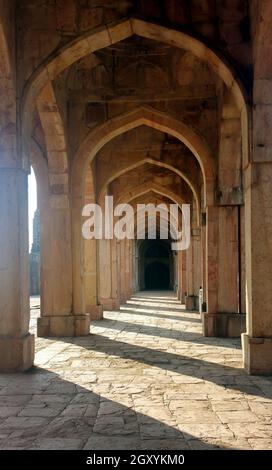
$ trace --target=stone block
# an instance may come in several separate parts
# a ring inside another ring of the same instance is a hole
[[[217,314],[202,313],[203,335],[207,337],[231,337],[236,338],[241,336],[241,334],[245,332],[246,328],[246,314],[230,313],[215,313]]]
[[[90,329],[90,317],[89,313],[84,315],[74,315],[52,316],[46,316],[38,318],[37,329],[37,333],[38,337],[69,337],[84,336],[89,335]]]
[[[33,366],[34,360],[34,335],[28,334],[20,338],[0,338],[0,372],[17,372],[24,371],[28,369]]]
[[[101,303],[103,306],[103,310],[115,311],[120,309],[120,303],[119,299],[116,299],[111,298],[107,299],[101,299]],[[125,302],[127,299],[124,300],[124,301]]]
[[[188,295],[190,296],[185,296],[185,305],[187,310],[198,310],[198,297],[194,295]]]
[[[90,319],[93,320],[102,320],[103,318],[103,309],[102,305],[90,305],[92,306],[87,306],[86,309],[90,316]]]
[[[243,360],[246,371],[250,374],[257,375],[272,375],[272,337],[268,338],[260,337],[256,338],[252,337],[245,333],[242,336],[243,356]]]

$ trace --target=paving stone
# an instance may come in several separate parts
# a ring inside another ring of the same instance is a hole
[[[213,410],[217,412],[226,411],[238,411],[249,410],[249,405],[247,401],[227,400],[222,400],[220,401],[212,401],[211,404]]]
[[[17,395],[11,395],[7,396],[0,396],[0,407],[19,407],[19,406],[27,404],[31,399],[32,397],[28,395],[21,395],[23,396]]]
[[[231,423],[235,422],[240,423],[253,423],[259,421],[259,419],[255,414],[250,411],[246,410],[241,410],[243,411],[221,411],[217,413],[222,423]]]
[[[106,435],[123,435],[136,434],[138,431],[138,426],[137,422],[136,417],[130,418],[132,417],[110,416],[104,416],[98,417],[95,423],[94,428],[94,433]]]
[[[236,423],[233,422],[228,424],[229,427],[236,437],[253,438],[272,438],[272,426],[268,424],[258,422],[256,423],[248,423],[244,424]]]
[[[141,445],[140,440],[138,435],[126,436],[121,436],[119,435],[115,437],[105,436],[98,435],[94,433],[88,440],[84,447],[84,450],[105,450],[103,449],[112,450],[136,450],[140,449]]]
[[[187,442],[185,440],[181,439],[168,439],[164,438],[162,439],[153,439],[143,440],[141,445],[141,449],[144,450],[151,450],[149,449],[156,450],[189,450],[189,446]]]
[[[43,437],[60,437],[69,438],[72,436],[77,436],[77,438],[85,437],[89,437],[92,432],[94,424],[94,419],[87,417],[58,417],[53,420],[46,428],[43,433]]]
[[[10,407],[0,407],[0,418],[5,418],[11,416],[15,416],[19,414],[22,409],[22,407],[14,407],[8,406]]]
[[[255,439],[249,439],[249,442],[253,449],[256,450],[272,450],[272,438],[257,438]]]
[[[33,417],[31,416],[38,417],[54,417],[59,415],[63,409],[65,405],[60,406],[56,405],[46,406],[48,405],[40,406],[32,406],[30,405],[24,408],[23,408],[19,415],[20,416]]]
[[[82,448],[83,443],[82,439],[72,438],[38,438],[32,445],[29,449],[32,450],[78,450]]]
[[[199,438],[211,438],[228,437],[232,437],[233,435],[232,431],[222,424],[198,424],[180,424],[178,427],[180,431],[184,434],[185,439],[192,439],[192,436]]]

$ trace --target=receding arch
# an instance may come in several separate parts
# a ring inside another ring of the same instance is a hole
[[[63,175],[68,172],[68,166],[67,148],[63,122],[58,104],[56,99],[55,92],[51,83],[44,87],[37,100],[37,107],[44,134],[46,146],[48,162],[48,169],[51,179],[50,183],[54,185],[54,177],[63,178]]]
[[[93,29],[77,38],[50,54],[46,61],[42,64],[34,71],[27,84],[24,91],[24,109],[29,109],[29,106],[47,83],[55,78],[60,73],[68,67],[88,54],[117,43],[134,35],[169,44],[184,50],[190,52],[201,60],[208,63],[213,70],[222,80],[229,89],[234,93],[238,107],[241,111],[245,104],[245,92],[235,72],[231,66],[227,61],[203,42],[187,33],[136,18],[132,18],[119,21]]]
[[[88,54],[117,43],[134,35],[169,44],[182,49],[191,53],[209,65],[234,95],[236,104],[241,113],[241,118],[245,135],[243,140],[243,144],[246,153],[248,146],[248,114],[245,91],[238,77],[231,65],[219,53],[214,51],[203,42],[187,33],[135,18],[126,19],[96,28],[71,41],[67,44],[50,54],[48,58],[35,70],[25,86],[22,103],[22,117],[23,127],[22,134],[26,141],[30,128],[30,122],[29,118],[35,105],[35,100],[41,91],[48,83],[56,78],[58,74],[77,61]]]
[[[164,198],[177,204],[181,210],[182,203],[183,201],[178,198],[174,195],[167,192],[163,193],[159,189],[155,187],[153,188],[149,186],[149,188],[143,188],[138,194],[132,195],[128,201],[124,197],[124,202],[131,202],[136,200],[134,199],[140,198],[142,204],[145,202],[145,198],[142,197],[146,196],[149,192],[153,195],[157,194],[164,197]],[[161,219],[168,224],[168,227],[171,227],[171,233],[176,234],[176,227],[180,228],[180,224],[178,219],[174,214],[171,220],[169,218],[167,214],[161,213],[160,215],[156,212],[156,220]],[[137,222],[143,222],[146,218],[144,214],[137,215],[134,209],[133,219],[135,236],[138,231],[137,226]],[[118,204],[123,202],[122,198],[119,199]],[[161,201],[165,204],[169,204],[169,201]],[[130,217],[128,221],[132,220]],[[143,225],[145,230],[144,223]],[[172,223],[175,222],[175,224]]]
[[[175,137],[186,145],[196,157],[202,170],[205,190],[206,202],[213,205],[214,193],[214,184],[215,162],[212,156],[209,148],[205,140],[188,126],[166,114],[145,106],[121,115],[106,122],[89,133],[80,146],[74,160],[72,167],[72,190],[77,198],[82,196],[81,190],[84,176],[87,164],[92,161],[99,150],[107,143],[115,137],[123,133],[140,126],[145,125],[169,134]]]
[[[30,163],[33,168],[37,184],[37,192],[38,208],[40,209],[48,204],[49,192],[49,183],[48,164],[46,159],[43,154],[41,149],[36,142],[32,139],[31,145],[30,158]]]
[[[195,185],[185,174],[173,166],[167,163],[148,157],[144,159],[138,161],[138,162],[123,169],[111,176],[104,184],[101,189],[98,197],[98,201],[100,201],[104,194],[108,185],[116,179],[121,176],[128,172],[141,166],[147,163],[156,166],[167,169],[178,175],[182,179],[185,181],[192,191],[194,198],[195,198],[198,216],[199,218],[200,210],[200,198]]]
[[[150,184],[151,183],[144,183],[139,185],[135,186],[116,201],[116,205],[124,202],[129,204],[133,200],[150,192],[158,194],[167,198],[177,205],[181,208],[182,204],[185,202],[178,196],[167,188],[154,183]]]

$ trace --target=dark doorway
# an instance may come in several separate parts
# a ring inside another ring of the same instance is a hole
[[[168,290],[170,286],[170,272],[169,267],[159,261],[155,261],[146,267],[145,274],[145,285],[147,290],[154,290],[158,289],[163,290]]]
[[[145,240],[140,244],[139,269],[140,276],[139,281],[141,291],[142,290],[172,290],[174,282],[173,267],[173,259],[170,242],[167,240],[153,239],[155,240]]]

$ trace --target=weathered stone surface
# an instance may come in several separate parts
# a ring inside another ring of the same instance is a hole
[[[134,296],[128,303],[132,310],[117,312],[106,312],[104,320],[91,324],[91,336],[84,338],[76,338],[66,342],[37,338],[41,367],[26,375],[18,374],[1,376],[0,407],[0,449],[79,449],[94,450],[115,449],[144,450],[181,449],[270,449],[272,413],[271,404],[271,382],[269,378],[247,376],[241,368],[242,356],[238,339],[228,339],[204,338],[199,334],[189,342],[189,333],[200,333],[201,324],[193,321],[200,317],[198,313],[187,312],[182,305],[174,303],[174,299],[169,292],[164,300],[154,299],[154,304],[149,311],[150,301],[145,293]],[[132,315],[136,334],[127,341],[122,329],[116,330],[115,336],[111,336],[111,322],[130,323]],[[182,345],[179,337],[155,336],[164,329],[179,331],[181,335],[188,334]],[[84,366],[84,370],[79,370],[81,361]]]

